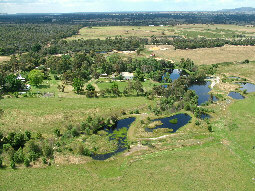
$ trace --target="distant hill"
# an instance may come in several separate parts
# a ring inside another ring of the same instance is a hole
[[[220,12],[255,12],[255,8],[251,7],[240,7],[242,8],[228,9],[224,9],[218,11]]]

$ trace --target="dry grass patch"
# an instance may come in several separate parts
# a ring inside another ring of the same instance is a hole
[[[158,36],[162,36],[162,32],[164,31],[165,35],[174,35],[174,33],[172,30],[168,30],[173,27],[161,27],[157,26],[153,27],[147,26],[139,26],[141,27],[135,26],[111,26],[109,27],[95,27],[91,28],[85,27],[80,30],[78,35],[73,36],[69,38],[66,39],[71,40],[75,40],[83,38],[84,39],[95,39],[99,38],[100,39],[104,39],[107,37],[123,36],[124,37],[134,36],[139,37],[150,37],[153,35]]]
[[[234,76],[248,79],[249,80],[254,83],[255,83],[255,74],[254,76],[255,70],[255,62],[251,62],[248,64],[241,64],[235,63],[228,65],[224,66],[220,66],[218,69],[218,73],[220,74],[224,74],[223,73],[227,76]]]
[[[255,60],[255,46],[229,46],[227,45],[223,47],[211,48],[206,48],[182,50],[174,50],[174,47],[169,45],[163,45],[158,47],[162,48],[160,49],[169,48],[166,50],[154,50],[153,53],[155,53],[157,58],[158,57],[165,59],[170,59],[174,61],[180,61],[181,58],[189,58],[195,62],[195,64],[199,65],[206,64],[214,64],[218,63],[227,62],[244,61],[245,59],[254,60]],[[150,45],[150,46],[146,46],[148,50],[154,46]]]
[[[4,61],[9,61],[10,60],[10,56],[0,56],[0,63]]]

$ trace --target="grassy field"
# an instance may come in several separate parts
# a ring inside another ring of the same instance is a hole
[[[144,82],[142,82],[143,87],[145,91],[151,90],[154,85],[158,85],[161,83],[150,81],[152,80],[148,80]],[[98,83],[97,84],[97,85],[101,91],[102,90],[107,88],[111,88],[112,84],[113,86],[113,81],[112,83],[99,80],[102,82]],[[121,82],[117,81],[115,83],[117,84],[120,91],[121,91],[122,93],[125,88],[126,87],[128,86],[128,82],[126,81]],[[163,86],[163,83],[162,84]]]
[[[152,51],[156,56],[161,58],[168,59],[179,62],[181,58],[189,58],[195,62],[195,64],[199,65],[204,64],[213,64],[225,62],[244,61],[245,59],[254,60],[255,60],[255,47],[253,46],[227,46],[216,48],[203,48],[191,50],[192,49],[186,50],[174,50],[174,47],[170,46],[158,46],[158,48],[155,48],[155,46],[147,46],[147,49]],[[165,51],[164,48],[169,48]]]
[[[1,107],[4,111],[4,114],[1,120],[0,129],[3,129],[5,131],[25,130],[26,129],[37,132],[37,131],[46,134],[51,134],[55,128],[63,128],[70,124],[76,124],[81,122],[85,120],[88,115],[99,115],[106,116],[114,114],[118,114],[119,116],[121,110],[134,110],[135,108],[146,107],[147,104],[150,104],[150,101],[143,97],[136,97],[135,99],[132,97],[124,97],[122,98],[102,98],[98,99],[80,98],[19,98],[15,99],[13,98],[5,99],[1,100]]]
[[[81,29],[78,34],[67,39],[70,40],[75,40],[83,38],[84,39],[104,39],[108,37],[113,37],[121,35],[121,36],[126,37],[133,36],[145,38],[151,37],[153,35],[158,37],[169,36],[181,36],[191,38],[199,37],[214,38],[233,38],[234,35],[239,35],[254,36],[255,31],[255,27],[249,27],[233,25],[206,25],[199,24],[195,25],[188,25],[166,26],[120,26],[98,27],[94,27],[90,28],[86,27]]]
[[[227,76],[234,76],[239,77],[246,78],[252,82],[255,83],[255,74],[254,76],[255,70],[255,62],[251,62],[248,64],[235,64],[235,63],[228,65],[220,65],[218,69],[218,75],[225,74]]]
[[[167,150],[144,154],[140,151],[140,155],[117,159],[112,161],[97,161],[91,162],[81,165],[64,165],[48,167],[41,169],[35,169],[5,170],[1,170],[0,176],[1,180],[0,186],[1,190],[253,190],[254,186],[252,179],[254,176],[254,170],[232,152],[224,145],[219,142],[215,142],[210,144],[202,146],[197,146],[182,148],[171,150]]]

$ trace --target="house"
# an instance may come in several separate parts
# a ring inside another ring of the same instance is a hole
[[[133,73],[125,72],[121,72],[121,76],[123,76],[123,79],[126,80],[132,80],[134,78],[134,74]]]
[[[21,80],[19,81],[25,82],[27,80],[21,76],[20,74],[16,79]]]
[[[104,77],[102,78],[108,77],[108,74],[104,73],[105,74],[101,74],[100,77]]]

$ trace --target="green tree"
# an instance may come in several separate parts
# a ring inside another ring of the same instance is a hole
[[[19,80],[17,78],[14,74],[9,74],[11,75],[6,76],[4,80],[3,88],[5,92],[16,92],[22,89],[23,85],[23,83]]]
[[[34,69],[35,70],[30,71],[29,75],[28,73],[28,78],[30,82],[31,85],[35,86],[39,86],[43,81],[44,77],[44,73],[42,71]]]
[[[73,81],[72,85],[74,89],[74,92],[78,94],[82,92],[83,90],[84,82],[79,78],[74,78]]]
[[[89,83],[86,88],[87,91],[95,91],[95,87]]]

